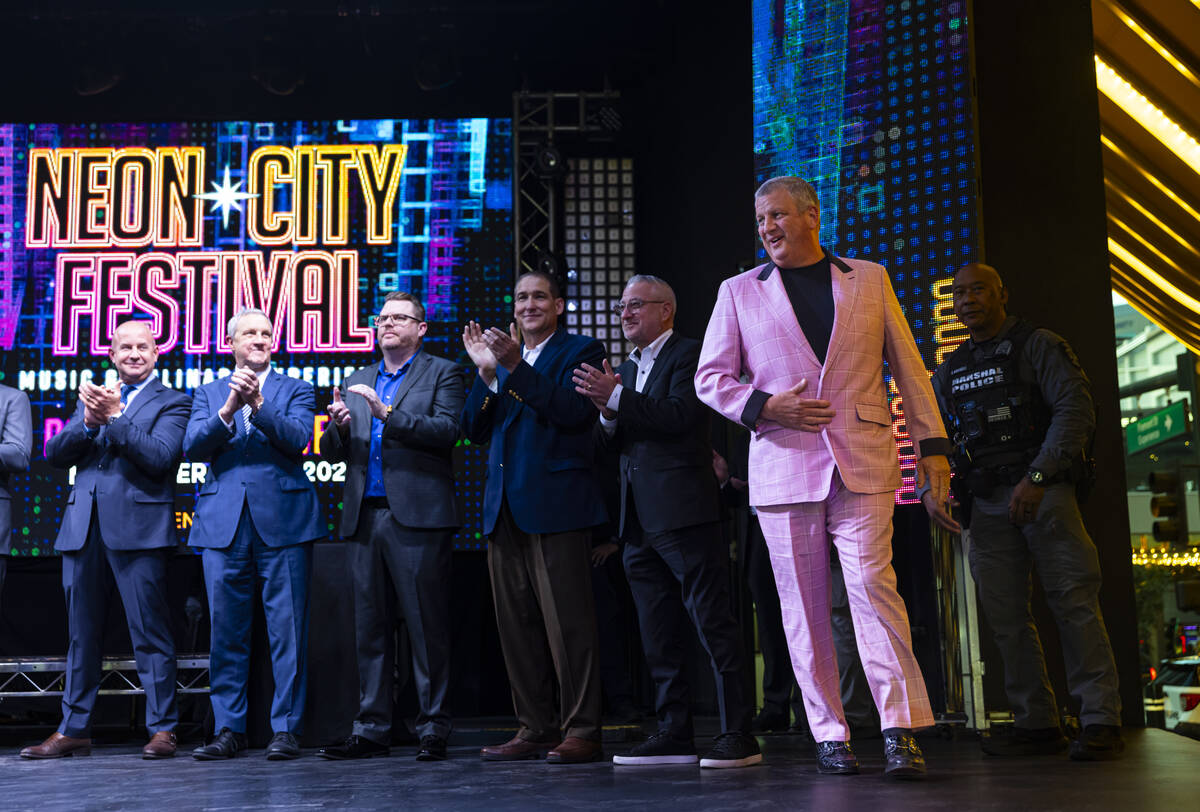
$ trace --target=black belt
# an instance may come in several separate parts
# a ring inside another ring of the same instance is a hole
[[[386,498],[387,497],[364,497],[362,504],[364,508],[377,509],[391,509]]]

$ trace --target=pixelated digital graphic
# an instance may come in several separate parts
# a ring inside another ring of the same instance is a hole
[[[822,212],[821,242],[839,255],[869,260],[886,266],[925,363],[930,370],[965,336],[948,308],[948,279],[959,266],[976,258],[978,234],[966,5],[962,0],[835,0],[819,3],[753,0],[754,146],[758,180],[780,175],[799,175],[816,187]],[[904,426],[899,395],[889,376],[888,388],[904,484],[897,492],[897,502],[913,502],[914,462],[912,443]]]
[[[318,489],[331,538],[335,538],[345,467],[319,459],[316,446],[333,388],[359,366],[378,362],[369,320],[391,291],[410,291],[423,298],[429,324],[424,350],[466,364],[460,330],[471,317],[489,324],[507,323],[512,273],[511,122],[503,118],[302,121],[208,121],[128,123],[0,123],[0,348],[3,352],[3,381],[28,393],[34,409],[34,458],[29,476],[14,476],[14,555],[50,555],[72,475],[47,465],[43,445],[75,412],[78,385],[86,379],[111,386],[117,380],[106,353],[115,324],[130,317],[148,320],[161,348],[156,373],[165,385],[187,392],[232,370],[224,323],[242,307],[261,307],[275,322],[274,368],[305,380],[317,389],[317,414],[303,467]],[[477,548],[483,465],[477,450],[463,446],[459,469],[466,524],[456,541],[459,548]],[[195,493],[206,473],[206,465],[185,460],[178,469],[177,530],[186,542]]]

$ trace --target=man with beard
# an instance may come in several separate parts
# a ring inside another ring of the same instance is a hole
[[[452,453],[459,436],[459,418],[466,396],[460,367],[421,349],[428,327],[422,302],[410,292],[388,293],[375,324],[382,361],[349,375],[345,400],[336,389],[329,411],[332,421],[321,436],[322,456],[347,463],[340,534],[347,540],[353,591],[360,702],[352,733],[343,743],[323,748],[317,755],[330,759],[352,759],[387,755],[391,738],[395,611],[397,603],[408,628],[420,711],[416,721],[420,745],[418,761],[444,760],[451,721],[447,709],[450,657],[449,601],[452,535],[458,523]]]

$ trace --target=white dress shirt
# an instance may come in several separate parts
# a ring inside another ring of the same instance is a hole
[[[548,341],[556,334],[553,333],[534,347],[529,348],[522,343],[522,360],[532,366],[534,365]],[[488,386],[492,392],[498,392],[498,378],[493,378],[492,382]]]
[[[633,391],[642,392],[659,353],[673,332],[673,328],[669,328],[643,349],[635,349],[628,357],[637,364],[638,369]],[[606,403],[606,407],[613,411],[618,411],[620,399],[624,386],[618,382]],[[616,418],[610,419],[601,414],[600,419],[601,425],[605,432],[611,435],[615,430]]]

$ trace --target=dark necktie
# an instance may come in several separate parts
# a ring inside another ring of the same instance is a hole
[[[136,389],[136,385],[124,384],[121,389],[120,402],[123,408],[127,403],[129,395]]]

